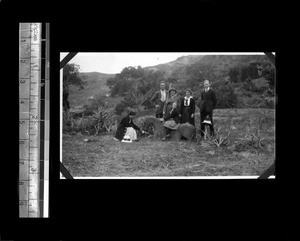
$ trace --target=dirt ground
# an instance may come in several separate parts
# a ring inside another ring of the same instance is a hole
[[[199,140],[196,142],[189,142],[185,140],[179,141],[165,141],[155,140],[150,136],[145,135],[139,137],[140,141],[131,143],[123,143],[113,139],[113,133],[92,137],[79,134],[70,135],[65,133],[63,136],[62,151],[63,160],[62,161],[73,177],[147,177],[184,176],[244,176],[259,175],[273,163],[275,158],[275,110],[269,109],[223,109],[214,111],[215,130],[219,128],[219,135],[224,136],[231,130],[227,145],[223,145],[219,147],[208,140]],[[252,132],[257,137],[263,138],[258,146],[258,139],[250,138]],[[199,126],[199,114],[196,117],[196,126]],[[83,140],[89,139],[88,143]]]

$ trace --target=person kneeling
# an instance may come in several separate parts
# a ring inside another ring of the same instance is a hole
[[[124,137],[125,136],[129,136],[131,141],[138,141],[137,136],[136,130],[139,130],[140,132],[140,128],[133,123],[132,119],[135,115],[137,113],[130,111],[120,122],[117,129],[115,137],[117,140],[122,141]]]
[[[180,124],[180,120],[179,113],[177,107],[177,103],[175,102],[173,102],[171,111],[163,118],[160,118],[161,121],[165,121],[164,124],[165,131],[166,135],[162,138],[163,142],[165,140],[167,136],[169,136],[171,130],[177,130]]]

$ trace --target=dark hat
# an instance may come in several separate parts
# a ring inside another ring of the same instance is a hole
[[[130,110],[129,115],[131,115],[135,116],[136,114],[136,112],[132,111],[131,112]]]
[[[191,89],[187,88],[189,89],[186,89],[186,93],[187,91],[190,92],[191,95],[192,93]]]
[[[178,91],[174,88],[170,88],[172,89],[169,89],[169,94],[171,91],[175,91],[176,94],[177,92]]]

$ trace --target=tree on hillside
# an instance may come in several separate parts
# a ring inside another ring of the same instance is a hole
[[[88,80],[87,82],[88,76],[86,74],[82,74],[81,76],[80,74],[81,81],[82,79],[82,84],[83,86],[87,86],[88,84]]]
[[[203,69],[203,65],[194,64],[192,65],[187,67],[186,70],[186,74],[188,75],[188,79],[186,81],[186,87],[191,88],[198,88],[201,82],[203,82],[206,78],[206,74],[203,73],[204,67]]]
[[[241,68],[241,74],[240,78],[241,82],[247,81],[246,80],[250,77],[252,79],[256,79],[260,77],[259,72],[257,67],[259,63],[257,62],[251,62],[246,65],[243,65]]]
[[[216,89],[217,101],[218,99],[216,108],[234,108],[238,106],[238,101],[237,94],[235,93],[233,85],[227,82],[223,82],[220,82],[218,86],[217,85]]]
[[[187,78],[186,83],[186,87],[194,89],[195,88],[197,89],[206,78],[212,82],[213,82],[219,78],[219,77],[216,72],[216,66],[212,64],[197,62],[188,66],[187,65],[186,72]]]
[[[126,67],[118,74],[115,77],[107,79],[106,83],[107,85],[110,89],[110,93],[112,97],[117,96],[125,96],[127,92],[134,88],[134,83],[140,81],[144,76],[144,72],[140,65],[137,68],[133,67]]]
[[[70,108],[68,99],[69,93],[69,86],[72,85],[79,87],[79,89],[83,89],[84,87],[84,83],[82,79],[81,77],[80,79],[79,72],[80,66],[76,64],[67,64],[63,69],[63,107],[66,111],[67,110]]]
[[[274,88],[275,73],[275,69],[271,64],[271,63],[263,61],[251,61],[249,62],[244,62],[240,64],[234,66],[230,68],[228,72],[228,76],[230,77],[230,82],[232,83],[247,82],[249,78],[252,79],[257,79],[262,77],[266,78],[269,82],[270,86],[270,88]]]
[[[118,96],[123,97],[122,104],[118,105],[118,113],[122,108],[129,107],[135,107],[139,108],[140,106],[148,96],[149,91],[159,88],[159,84],[161,80],[164,80],[164,72],[160,71],[147,70],[140,67],[142,66],[135,67],[129,66],[131,67],[125,67],[119,74],[115,75],[115,77],[107,79],[106,85],[110,88],[110,93],[112,97]]]

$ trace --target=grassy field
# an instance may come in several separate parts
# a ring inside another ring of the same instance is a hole
[[[167,141],[153,140],[151,136],[140,136],[140,141],[131,143],[123,143],[113,139],[114,133],[93,137],[80,134],[71,135],[67,134],[63,135],[62,151],[63,163],[73,176],[78,177],[141,177],[149,176],[153,177],[162,176],[240,176],[259,175],[273,163],[275,158],[275,109],[217,109],[214,113],[215,129],[219,130],[217,135],[220,137],[226,136],[229,131],[228,143],[219,147],[208,140],[199,140],[196,142],[180,141],[176,142],[172,141]],[[199,127],[199,113],[196,117],[196,126]],[[89,139],[88,143],[83,140]]]

